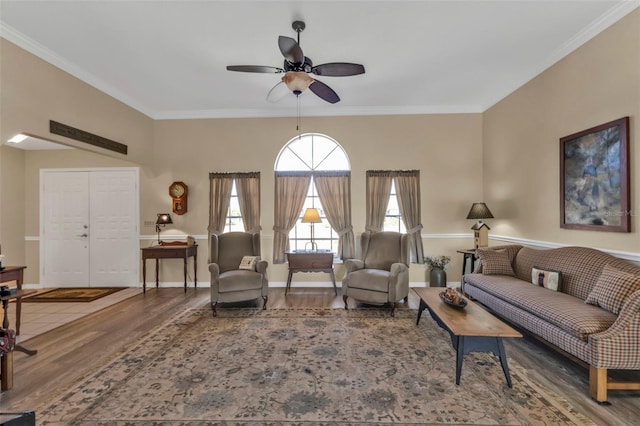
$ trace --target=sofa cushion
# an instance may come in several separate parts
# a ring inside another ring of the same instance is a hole
[[[619,314],[622,307],[627,298],[634,292],[640,289],[640,275],[635,275],[620,270],[606,264],[595,286],[584,302],[586,303],[596,305],[601,307],[615,314]]]
[[[534,315],[560,328],[586,342],[589,335],[606,330],[615,322],[617,316],[608,311],[592,305],[585,305],[581,299],[562,293],[549,290],[543,287],[534,286],[529,283],[513,277],[503,276],[488,276],[480,274],[467,274],[465,278],[466,285],[471,285]]]
[[[512,267],[508,252],[501,250],[488,250],[480,249],[477,251],[482,267],[482,274],[487,275],[505,275],[514,276],[515,274]]]

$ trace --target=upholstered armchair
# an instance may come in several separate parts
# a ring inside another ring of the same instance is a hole
[[[248,269],[239,269],[244,256],[260,256],[260,234],[254,234],[243,232],[230,232],[217,235],[212,235],[211,240],[209,269],[211,278],[211,304],[213,316],[217,316],[216,307],[219,302],[224,303],[244,301],[262,297],[264,301],[262,309],[266,309],[268,297],[267,261],[258,260]],[[244,268],[249,267],[243,264]]]
[[[379,232],[373,233],[366,231],[361,236],[361,245],[362,259],[349,259],[345,261],[345,274],[342,284],[343,301],[347,310],[348,308],[347,300],[349,296],[360,301],[376,304],[391,304],[391,313],[393,317],[397,301],[401,299],[407,300],[409,290],[408,247],[408,235],[395,232]]]

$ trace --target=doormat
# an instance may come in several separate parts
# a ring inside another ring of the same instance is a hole
[[[90,302],[124,289],[124,287],[108,288],[60,288],[44,291],[22,299],[22,303],[31,302],[40,302],[44,303],[49,302]]]

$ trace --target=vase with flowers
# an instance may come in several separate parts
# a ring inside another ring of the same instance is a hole
[[[430,256],[424,258],[424,261],[430,269],[430,278],[429,283],[430,287],[446,287],[446,283],[447,281],[445,267],[450,263],[451,259],[449,256]]]

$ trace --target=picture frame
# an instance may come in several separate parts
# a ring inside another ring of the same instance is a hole
[[[562,138],[560,144],[560,228],[571,229],[616,232],[631,232],[629,153],[629,117],[623,117]]]

